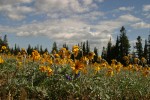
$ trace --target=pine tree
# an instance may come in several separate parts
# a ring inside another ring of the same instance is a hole
[[[8,42],[7,35],[4,35],[3,44],[4,45],[7,47],[8,47]]]
[[[121,59],[121,63],[124,63],[123,58],[123,57],[128,55],[129,54],[130,46],[128,38],[126,35],[126,31],[124,27],[123,25],[120,31],[121,35],[120,33],[120,47],[119,45],[120,53],[120,58],[118,59]]]
[[[119,61],[120,56],[119,43],[119,37],[117,35],[117,38],[115,46],[115,50],[114,55],[116,60]]]
[[[63,48],[66,48],[67,51],[69,49],[66,43],[64,45],[63,43]]]
[[[138,54],[139,59],[141,59],[143,55],[143,49],[142,44],[142,40],[140,36],[137,37],[136,47],[137,51],[137,56]]]
[[[148,41],[147,47],[148,51],[148,64],[150,64],[150,36],[149,34]]]
[[[90,51],[90,47],[87,39],[86,44],[86,53],[87,55]]]
[[[143,55],[145,59],[148,59],[147,55],[148,53],[147,44],[147,40],[145,40],[144,53]]]
[[[31,45],[29,43],[27,50],[28,55],[31,55],[33,50],[31,47]]]
[[[53,51],[58,52],[57,45],[56,41],[55,43],[54,41],[51,53],[55,52]]]
[[[45,53],[44,52],[41,44],[40,48],[40,52],[39,50],[40,54],[41,54]]]
[[[84,42],[82,46],[82,50],[84,57],[86,54],[85,42]]]
[[[101,57],[106,60],[107,56],[107,52],[105,47],[103,47]]]
[[[94,58],[94,62],[97,62],[98,56],[98,50],[95,46],[94,51],[95,55]]]
[[[1,36],[0,39],[0,49],[2,47],[3,43]]]
[[[109,64],[111,63],[111,48],[112,44],[111,41],[111,37],[107,45],[107,55],[106,59]]]
[[[44,52],[48,52],[48,50],[49,49],[45,48]]]

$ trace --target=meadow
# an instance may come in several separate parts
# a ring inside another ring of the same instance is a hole
[[[132,56],[125,56],[124,58],[126,63],[126,66],[117,61],[118,60],[113,59],[110,64],[104,59],[99,56],[97,62],[91,62],[95,55],[93,52],[89,52],[89,54],[83,56],[79,59],[76,58],[80,50],[80,48],[76,45],[72,47],[72,50],[67,50],[66,48],[62,48],[57,52],[54,51],[53,53],[46,52],[41,55],[37,50],[33,50],[31,55],[27,54],[26,50],[22,49],[17,55],[13,55],[6,52],[8,47],[2,46],[0,56],[0,100],[150,100],[150,68],[147,63],[145,58],[139,59],[134,57],[132,62],[128,59]],[[142,61],[142,64],[139,64],[138,61]],[[72,55],[74,59],[70,59]]]

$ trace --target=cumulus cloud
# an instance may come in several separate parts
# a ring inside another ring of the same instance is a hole
[[[130,14],[125,14],[127,15],[121,15],[119,18],[120,20],[130,22],[136,22],[141,20],[141,19],[134,16]]]
[[[3,0],[2,2],[1,0],[0,13],[4,13],[2,14],[5,15],[11,19],[16,20],[21,20],[25,18],[26,17],[25,14],[33,12],[35,10],[32,8],[27,6],[23,6],[19,5],[20,1],[22,3],[23,2],[24,3],[28,3],[31,1],[29,0],[22,1],[20,0],[11,0],[13,1],[9,0],[4,1],[6,0]],[[7,1],[9,2],[6,2]]]
[[[119,7],[118,10],[123,11],[131,11],[135,8],[133,7]]]
[[[114,31],[119,30],[120,27],[125,25],[132,24],[132,28],[138,26],[138,22],[142,20],[141,19],[130,14],[125,14],[117,17],[117,16],[113,19],[102,20],[103,17],[107,17],[109,16],[105,16],[105,12],[102,12],[99,8],[101,2],[104,2],[104,0],[0,0],[0,13],[2,13],[9,18],[15,20],[21,20],[25,18],[27,14],[34,14],[34,16],[45,15],[47,14],[46,19],[42,19],[42,21],[37,21],[29,22],[19,26],[13,27],[14,26],[7,27],[9,26],[0,26],[0,32],[16,33],[17,36],[37,36],[44,35],[48,37],[52,40],[57,41],[59,44],[66,43],[70,45],[79,43],[84,41],[89,40],[89,42],[93,47],[98,45],[100,50],[101,48],[107,44],[110,38],[114,40],[112,34],[114,34]],[[119,10],[126,11],[130,11],[134,9],[134,7],[120,7]],[[146,22],[143,26],[143,27],[147,27]],[[27,5],[29,4],[33,6],[31,6]],[[98,4],[96,3],[99,2]]]
[[[150,5],[144,5],[143,7],[143,11],[150,11]]]
[[[132,26],[132,27],[137,29],[140,28],[149,28],[150,26],[150,24],[143,22],[138,22],[136,23],[130,26]]]

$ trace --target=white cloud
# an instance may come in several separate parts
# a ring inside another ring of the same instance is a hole
[[[92,45],[91,49],[92,48],[97,45],[101,48],[107,45],[109,39],[111,38],[113,40],[112,34],[122,26],[127,24],[131,22],[135,22],[140,20],[140,19],[135,17],[132,15],[123,15],[113,20],[108,20],[104,21],[100,20],[95,24],[88,23],[88,21],[87,20],[85,21],[82,19],[86,19],[91,18],[89,19],[93,20],[92,16],[96,16],[94,17],[96,18],[104,15],[103,14],[102,12],[95,12],[97,11],[81,16],[75,15],[77,16],[72,16],[68,18],[64,18],[48,19],[42,22],[36,22],[36,21],[31,23],[22,25],[17,27],[8,27],[10,28],[4,27],[0,27],[0,31],[7,32],[12,32],[17,34],[17,36],[28,36],[32,35],[34,36],[41,35],[45,35],[51,39],[52,40],[56,40],[59,44],[66,43],[70,45],[75,44],[88,40]]]
[[[150,11],[150,5],[144,5],[143,7],[143,11]]]
[[[35,5],[35,6],[37,9],[37,11],[47,12],[52,13],[57,12],[61,13],[60,12],[66,13],[70,12],[68,13],[81,13],[89,10],[92,4],[93,0],[83,0],[82,4],[80,1],[81,0],[36,0]]]
[[[99,2],[104,2],[104,0],[95,0]]]
[[[5,15],[11,19],[16,20],[21,20],[25,18],[26,17],[25,14],[33,12],[35,10],[33,8],[25,6],[15,5],[8,4],[6,5],[1,5],[0,8],[0,12],[4,14],[2,15]]]
[[[148,24],[144,22],[139,22],[137,23],[136,23],[130,26],[132,26],[132,27],[137,29],[140,28],[150,28],[150,24]]]
[[[23,3],[30,3],[34,1],[32,0],[0,0],[0,5],[11,5]]]
[[[131,11],[135,8],[133,7],[121,7],[119,8],[118,9],[118,10],[123,11]]]
[[[86,5],[92,4],[93,0],[83,0],[85,6]]]
[[[122,21],[133,22],[135,22],[142,20],[141,19],[134,16],[130,14],[125,14],[127,15],[122,15],[118,18]]]
[[[27,14],[34,14],[34,16],[42,15],[46,15],[47,19],[42,19],[42,21],[34,21],[30,23],[21,25],[16,27],[10,26],[12,27],[8,27],[0,26],[0,31],[3,32],[16,33],[17,36],[31,36],[44,35],[48,37],[52,40],[56,40],[59,44],[64,43],[70,44],[70,45],[78,43],[88,40],[92,45],[90,46],[99,46],[99,48],[103,48],[102,47],[107,45],[109,39],[111,38],[113,40],[112,34],[114,34],[114,31],[119,30],[120,27],[126,25],[133,24],[132,28],[138,26],[138,22],[142,20],[141,19],[130,14],[125,14],[118,17],[118,13],[112,13],[116,16],[115,17],[114,19],[110,19],[112,18],[105,20],[101,18],[104,17],[110,18],[109,12],[103,12],[98,8],[100,3],[96,4],[98,2],[104,2],[104,0],[33,0],[20,0],[6,0],[8,2],[4,2],[5,0],[0,0],[0,12],[11,19],[16,20],[21,20],[25,18]],[[119,10],[126,11],[130,11],[134,9],[134,7],[120,7]],[[32,7],[25,4],[33,2]],[[147,27],[146,22],[143,26],[143,27]],[[2,1],[3,4],[1,4]],[[109,15],[108,17],[107,14]]]

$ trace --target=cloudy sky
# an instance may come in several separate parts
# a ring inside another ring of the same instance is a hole
[[[67,43],[70,46],[88,40],[92,48],[96,46],[101,51],[102,47],[107,45],[109,39],[111,38],[113,43],[115,43],[116,38],[120,33],[120,29],[123,25],[126,29],[128,38],[129,38],[131,45],[134,45],[134,42],[139,35],[142,37],[143,41],[146,39],[149,34],[150,24],[150,0],[0,0],[0,35],[2,36],[5,34],[7,34],[10,47],[13,47],[15,43],[21,47],[26,47],[30,44],[35,47],[37,44],[42,45],[50,49],[54,41],[56,41],[60,47],[63,43]]]

